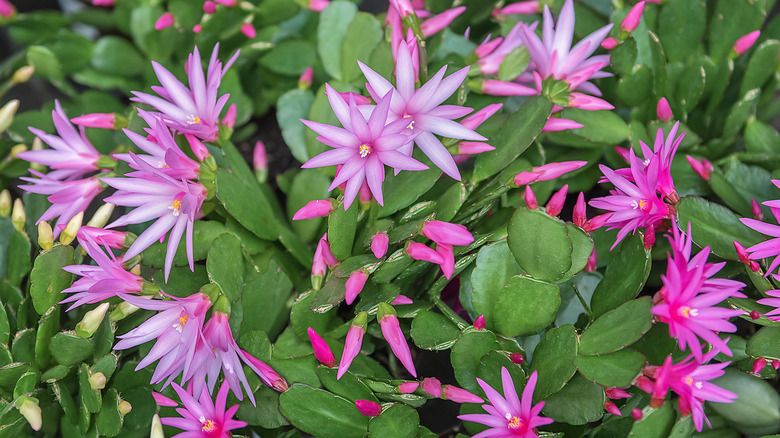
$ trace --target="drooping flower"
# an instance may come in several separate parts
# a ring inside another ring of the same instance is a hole
[[[417,260],[424,260],[439,264],[445,277],[450,279],[454,272],[454,254],[453,245],[464,246],[471,244],[474,239],[472,234],[463,225],[434,220],[432,221],[426,221],[423,225],[421,233],[435,242],[437,246],[435,251],[422,244],[414,242],[407,247],[407,251],[411,257]]]
[[[401,149],[404,154],[411,155],[414,142],[430,158],[433,163],[448,175],[460,181],[460,175],[455,161],[436,135],[456,139],[475,141],[486,141],[484,137],[452,120],[464,116],[471,112],[471,108],[449,105],[441,105],[462,83],[468,72],[468,67],[462,69],[445,78],[446,66],[442,68],[419,89],[415,89],[414,70],[410,51],[408,45],[401,43],[398,49],[395,87],[386,79],[359,61],[360,67],[368,81],[367,88],[375,102],[392,91],[388,122],[401,122],[407,129],[402,131],[409,137]]]
[[[129,294],[135,294],[141,292],[143,284],[143,278],[126,270],[122,263],[122,259],[118,259],[109,251],[107,255],[95,241],[88,237],[79,237],[79,243],[91,259],[95,261],[98,265],[74,265],[63,267],[65,271],[82,277],[74,282],[69,288],[64,289],[62,293],[71,294],[60,303],[73,303],[68,309],[68,311],[83,304],[96,303],[115,296],[120,293]]]
[[[766,258],[775,257],[769,266],[766,271],[767,276],[775,270],[780,264],[780,226],[770,224],[751,218],[740,218],[740,221],[754,230],[773,238],[747,248],[750,253],[750,259],[754,260],[758,260]],[[762,204],[769,206],[772,213],[776,220],[780,219],[780,200],[766,201]],[[780,187],[780,180],[771,180],[775,185]]]
[[[409,141],[409,137],[403,134],[407,122],[401,119],[386,125],[393,92],[387,92],[373,109],[367,122],[353,100],[348,103],[327,84],[328,98],[334,112],[344,128],[303,120],[304,124],[319,134],[318,140],[333,148],[314,157],[302,165],[303,169],[343,164],[328,190],[332,190],[346,181],[344,204],[345,211],[351,205],[364,181],[368,183],[371,193],[381,206],[383,203],[382,184],[384,180],[385,165],[402,170],[424,170],[428,167],[397,150]]]
[[[182,401],[183,407],[175,409],[182,417],[167,417],[161,418],[162,424],[184,430],[185,432],[175,435],[179,438],[232,438],[231,430],[247,426],[246,422],[232,419],[239,407],[235,405],[226,410],[226,403],[229,386],[224,381],[213,403],[209,391],[204,386],[197,401],[194,397],[174,382],[172,386]]]
[[[324,365],[331,368],[334,367],[337,363],[331,350],[326,341],[315,332],[313,328],[309,327],[307,332],[311,342],[315,358]]]
[[[534,167],[529,171],[524,171],[517,174],[514,179],[515,185],[520,186],[534,182],[546,181],[558,178],[560,176],[578,169],[588,164],[588,161],[568,161],[564,162],[559,162],[549,163],[539,166]]]
[[[206,312],[212,305],[207,295],[196,293],[185,298],[169,297],[171,300],[150,300],[127,294],[119,293],[120,298],[137,307],[158,312],[136,328],[118,337],[120,341],[113,348],[119,350],[131,348],[156,339],[157,341],[147,355],[137,365],[136,370],[146,367],[159,359],[151,381],[152,385],[168,378],[167,384],[181,373],[188,374],[197,343],[201,336]]]
[[[121,206],[137,207],[110,224],[108,228],[143,222],[156,219],[133,243],[128,249],[125,258],[131,258],[140,253],[154,242],[164,237],[169,231],[165,265],[165,280],[167,281],[175,254],[182,236],[186,230],[186,248],[190,269],[194,270],[192,241],[194,221],[200,213],[200,207],[205,199],[206,191],[201,184],[183,180],[177,180],[161,172],[131,152],[131,158],[139,170],[126,174],[126,178],[104,178],[102,181],[118,190],[105,201]]]
[[[392,353],[397,357],[412,376],[417,377],[417,374],[408,344],[405,339],[402,331],[395,311],[392,306],[380,301],[378,309],[377,318],[380,324],[383,335],[391,348]]]
[[[132,100],[150,105],[162,113],[163,120],[171,128],[181,133],[188,133],[206,141],[212,141],[216,139],[218,131],[219,116],[229,97],[228,93],[217,98],[219,86],[224,75],[239,55],[237,51],[224,67],[217,59],[218,43],[213,49],[206,75],[204,76],[200,54],[196,46],[188,58],[187,65],[188,87],[183,84],[168,70],[156,62],[152,62],[156,74],[162,86],[151,87],[160,97],[140,92],[132,92],[135,96]]]
[[[473,414],[459,415],[458,418],[464,421],[469,421],[486,425],[490,428],[473,436],[473,438],[538,438],[537,427],[553,423],[552,419],[539,415],[545,403],[540,402],[532,406],[533,393],[537,380],[537,371],[532,372],[523,390],[522,398],[518,398],[512,378],[507,369],[502,367],[503,396],[481,379],[476,379],[491,403],[482,406],[489,414]]]
[[[363,335],[365,334],[367,325],[367,312],[360,312],[353,320],[346,336],[344,348],[341,359],[338,366],[337,379],[340,379],[347,371],[355,357],[359,354],[362,344]]]

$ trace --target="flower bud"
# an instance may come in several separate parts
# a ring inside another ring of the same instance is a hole
[[[630,398],[631,394],[624,390],[616,387],[610,388],[605,388],[605,395],[609,398],[614,400],[619,399]]]
[[[698,161],[694,158],[689,155],[686,155],[687,160],[695,172],[704,180],[709,181],[710,179],[710,173],[714,170],[710,162],[706,158],[702,158],[702,160]]]
[[[643,414],[642,410],[635,408],[633,409],[632,410],[632,417],[633,417],[635,421],[639,421],[642,419],[643,415]]]
[[[292,220],[302,220],[322,217],[326,217],[336,209],[337,202],[332,198],[321,200],[312,200],[298,210],[293,216]]]
[[[562,209],[566,199],[568,189],[568,185],[565,185],[551,197],[546,206],[546,211],[550,216],[557,217],[560,213]]]
[[[355,401],[356,407],[360,413],[366,416],[371,417],[376,417],[380,415],[382,410],[381,406],[377,403],[373,401],[362,399]]]
[[[204,2],[203,9],[204,13],[209,14],[214,14],[216,11],[216,5],[212,0],[208,0]]]
[[[477,330],[484,330],[486,325],[485,319],[485,315],[481,315],[476,318],[476,319],[473,324],[473,327]]]
[[[466,117],[460,122],[461,125],[469,129],[474,130],[480,126],[483,122],[493,115],[502,108],[503,104],[499,103],[495,104],[491,104],[486,106],[473,114]]]
[[[341,378],[347,371],[355,357],[359,354],[362,344],[363,335],[365,334],[367,323],[367,312],[360,312],[353,320],[346,336],[344,348],[337,372],[337,380]]]
[[[18,99],[13,99],[6,103],[0,110],[0,133],[4,132],[12,123],[15,115],[18,109],[20,102]]]
[[[657,114],[658,120],[663,121],[669,121],[673,118],[673,114],[667,99],[662,97],[658,102],[657,107]]]
[[[380,301],[377,313],[377,318],[380,324],[383,335],[388,343],[393,353],[401,362],[407,370],[412,376],[417,377],[417,373],[412,358],[408,344],[405,339],[402,331],[395,311],[392,306]]]
[[[71,219],[63,230],[61,234],[59,239],[61,244],[65,245],[69,245],[76,237],[79,230],[82,224],[84,213],[85,212],[81,211]]]
[[[357,296],[362,290],[367,280],[368,276],[366,272],[362,269],[360,269],[352,272],[346,282],[345,289],[346,289],[345,296],[345,300],[348,305],[352,304]]]
[[[87,224],[87,226],[95,228],[102,228],[106,225],[112,214],[116,205],[110,203],[106,203],[100,206]]]
[[[655,242],[655,228],[652,224],[646,228],[643,234],[643,246],[646,251],[649,251],[654,246]]]
[[[427,38],[434,35],[448,26],[460,15],[466,10],[465,6],[454,7],[427,19],[420,24],[420,29],[424,37]]]
[[[27,82],[35,72],[35,68],[31,65],[27,65],[20,68],[15,71],[12,77],[11,83],[18,84]]]
[[[253,153],[253,165],[256,178],[262,185],[267,180],[268,172],[268,162],[267,158],[266,149],[262,141],[257,141],[254,148]]]
[[[524,191],[524,201],[527,208],[532,209],[538,209],[538,204],[534,193],[530,186],[527,186]]]
[[[298,82],[298,88],[302,90],[306,90],[310,88],[312,84],[313,80],[313,67],[308,67],[300,76]]]
[[[16,10],[12,4],[7,0],[0,0],[0,16],[4,19],[9,19],[14,17],[16,13]]]
[[[577,108],[589,111],[608,110],[614,109],[614,106],[608,102],[600,98],[577,92],[571,92],[569,98],[568,106],[572,108]]]
[[[410,1],[411,0],[390,0],[390,4],[398,13],[402,19],[410,15],[414,15],[415,13],[414,9]]]
[[[224,125],[231,129],[233,129],[235,125],[237,110],[236,104],[231,104],[221,122],[223,126]]]
[[[438,244],[464,246],[471,244],[474,240],[473,236],[464,225],[435,220],[430,221],[425,221],[421,229],[421,233]]]
[[[753,218],[760,221],[763,220],[763,212],[760,205],[759,204],[756,200],[757,199],[751,199],[751,203],[752,211]]]
[[[458,143],[458,155],[473,155],[491,151],[496,149],[487,143],[483,142],[467,141],[462,141]]]
[[[776,370],[780,369],[780,360],[774,359],[776,360],[772,360],[771,365],[775,370]]]
[[[413,381],[409,381],[411,382],[405,382],[399,385],[397,389],[399,393],[406,394],[410,394],[416,391],[419,386],[419,382]]]
[[[604,49],[609,50],[613,49],[618,45],[618,41],[614,38],[610,37],[606,37],[602,42],[601,45]]]
[[[256,34],[256,31],[254,27],[251,23],[244,23],[241,27],[241,31],[247,38],[251,39],[255,38]]]
[[[520,365],[524,362],[524,358],[521,353],[511,353],[509,356],[510,360],[515,364]]]
[[[621,23],[620,27],[622,31],[629,33],[633,32],[638,26],[640,22],[645,4],[645,1],[640,1],[633,6],[627,15]]]
[[[201,24],[197,24],[193,26],[192,31],[194,33],[200,33],[202,30],[202,26]]]
[[[122,416],[123,417],[132,411],[132,406],[129,402],[120,399],[120,401],[118,404],[117,409],[121,417]]]
[[[516,83],[492,79],[475,79],[469,81],[468,85],[470,89],[478,93],[496,96],[529,96],[537,94],[536,90],[527,86]]]
[[[164,12],[158,19],[155,24],[155,30],[161,30],[169,27],[174,24],[174,18],[173,14],[169,12]]]
[[[89,377],[88,380],[91,389],[96,390],[100,390],[104,389],[107,381],[106,376],[101,372],[96,372]]]
[[[424,244],[416,242],[409,242],[406,246],[406,252],[412,259],[419,260],[423,260],[440,265],[444,261],[441,255],[436,251]]]
[[[443,390],[442,399],[449,400],[458,403],[484,403],[483,399],[461,388],[451,385],[444,385]]]
[[[106,129],[117,129],[117,115],[113,113],[91,113],[76,117],[71,119],[71,122],[76,125],[87,127]],[[125,125],[126,127],[126,120]]]
[[[583,226],[584,231],[588,232],[592,232],[600,228],[605,225],[606,221],[612,216],[612,213],[606,213],[601,215],[596,216],[587,221],[584,227]]]
[[[580,192],[576,203],[574,207],[573,216],[573,222],[576,226],[583,227],[587,221],[586,210],[587,207],[585,201],[583,192]]]
[[[330,0],[309,0],[308,4],[308,8],[313,11],[320,12],[324,10],[330,3]]]
[[[739,38],[736,42],[733,47],[732,57],[739,56],[745,52],[756,42],[760,35],[760,31],[756,30],[745,35]]]
[[[394,306],[399,305],[413,304],[413,300],[403,295],[398,294],[393,300],[390,304]]]
[[[154,399],[156,404],[161,407],[174,407],[179,406],[177,402],[169,398],[158,392],[152,391],[152,395]]]
[[[605,403],[605,410],[611,414],[614,415],[618,416],[622,416],[622,414],[615,404],[611,401],[607,400]]]
[[[384,232],[380,231],[373,236],[371,242],[370,248],[375,257],[380,258],[384,256],[387,252],[389,243],[389,236]]]
[[[310,327],[308,329],[308,334],[312,345],[315,358],[324,365],[331,368],[337,365],[337,363],[331,350],[327,343]]]
[[[93,7],[94,6],[112,6],[115,4],[115,0],[92,0]]]
[[[757,374],[756,375],[760,374],[767,364],[767,362],[765,358],[761,357],[757,359],[756,359],[753,364],[753,374]]]
[[[256,358],[244,350],[240,350],[241,356],[245,361],[261,379],[266,385],[278,392],[284,392],[289,389],[289,385],[285,379],[269,366],[260,360]]]
[[[92,310],[87,312],[79,323],[77,324],[75,329],[77,336],[85,339],[91,337],[97,330],[102,322],[109,307],[109,303],[101,303],[99,306]]]
[[[33,430],[38,431],[42,428],[42,412],[37,399],[25,396],[21,396],[17,401],[16,406],[22,415],[30,425]]]
[[[217,3],[223,5],[227,7],[232,7],[236,5],[237,1],[238,0],[213,0]]]
[[[134,313],[139,310],[139,308],[123,300],[112,312],[110,315],[110,319],[113,321],[118,321]],[[151,299],[154,296],[150,295],[142,296],[142,297]]]
[[[3,189],[5,190],[0,191],[0,217],[8,217],[11,211],[11,207],[12,201],[10,193],[8,189]]]
[[[752,320],[756,320],[760,318],[761,316],[760,312],[754,310],[750,312],[749,316],[750,316]]]
[[[439,398],[442,394],[442,387],[441,383],[438,379],[434,378],[425,378],[422,383],[422,390],[427,394],[435,398]]]
[[[597,253],[595,247],[588,259],[585,269],[586,272],[594,272],[598,268],[597,257]]]
[[[38,225],[38,244],[41,249],[45,251],[50,250],[53,246],[53,233],[51,225],[46,221],[41,221]]]
[[[151,425],[150,434],[149,438],[165,438],[162,424],[159,415],[155,413],[152,419]]]
[[[18,232],[23,232],[26,219],[26,215],[22,201],[20,198],[14,200],[12,213],[11,214],[11,220],[14,227]]]

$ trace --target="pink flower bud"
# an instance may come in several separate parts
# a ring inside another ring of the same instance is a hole
[[[517,174],[516,174],[513,180],[514,184],[519,187],[537,181],[539,178],[539,174],[535,172],[531,171],[523,171]]]
[[[313,200],[309,202],[303,207],[296,211],[296,212],[293,216],[293,220],[301,220],[326,217],[335,210],[335,200],[331,198],[321,200]]]
[[[238,0],[214,0],[215,2],[228,7],[232,7],[236,5],[237,1]]]
[[[643,245],[645,250],[648,251],[654,246],[655,242],[655,228],[652,224],[646,228],[646,229],[643,235]]]
[[[572,120],[560,118],[561,117],[552,117],[547,120],[545,125],[542,130],[542,132],[556,132],[569,130],[574,129],[582,128],[584,125],[581,124]]]
[[[193,26],[192,31],[194,33],[199,33],[202,31],[202,27],[201,24],[197,24]]]
[[[503,37],[499,37],[490,41],[489,37],[482,43],[476,47],[475,51],[475,55],[479,58],[484,58],[488,55],[492,53],[503,41]]]
[[[526,207],[530,209],[537,209],[538,205],[537,200],[533,191],[531,187],[527,186],[524,191],[524,199]]]
[[[486,326],[485,318],[484,315],[479,315],[476,319],[473,324],[473,327],[477,330],[484,330]]]
[[[115,2],[115,0],[93,0],[92,2],[93,6],[113,6]]]
[[[116,115],[113,113],[91,113],[71,119],[71,122],[77,125],[81,126],[106,129],[115,129],[116,125]]]
[[[422,260],[437,264],[441,264],[443,260],[442,256],[436,251],[432,249],[424,244],[416,242],[411,242],[407,244],[406,249],[407,254],[413,259],[418,260]]]
[[[415,13],[414,9],[411,4],[409,0],[390,0],[390,4],[397,12],[401,18],[404,18]]]
[[[255,170],[266,169],[268,168],[268,163],[266,149],[262,141],[257,141],[254,148],[253,153],[253,166]]]
[[[473,242],[474,238],[465,226],[436,220],[424,222],[421,233],[438,244],[454,245],[461,246],[466,246]]]
[[[371,103],[371,98],[356,93],[350,92],[345,92],[343,93],[338,93],[345,101],[349,103],[353,99],[356,105],[367,105]],[[327,95],[327,92],[324,93]]]
[[[776,360],[772,360],[771,365],[775,370],[776,370],[780,369],[780,360],[774,359]]]
[[[405,382],[399,385],[397,389],[400,393],[405,394],[410,394],[416,391],[419,386],[419,382],[415,382],[409,381],[411,382]]]
[[[479,127],[486,120],[493,115],[502,108],[503,104],[499,103],[495,104],[491,104],[486,106],[473,114],[466,117],[460,122],[461,125],[469,129],[473,130]]]
[[[212,14],[216,12],[216,5],[213,1],[209,0],[204,1],[203,9],[204,13],[208,14]]]
[[[391,305],[381,302],[380,301],[378,309],[377,316],[381,327],[382,333],[393,353],[401,362],[407,370],[412,376],[417,377],[417,373],[412,358],[410,350],[399,324],[395,311]]]
[[[443,396],[442,398],[458,403],[484,403],[483,399],[461,388],[451,385],[445,385],[442,387]]]
[[[268,365],[253,356],[244,350],[240,350],[242,358],[267,386],[279,392],[283,392],[287,390],[289,386],[286,380]]]
[[[658,120],[663,121],[669,121],[673,119],[673,114],[667,99],[662,97],[658,102],[657,107],[657,114]]]
[[[349,277],[346,282],[346,287],[345,300],[348,305],[351,305],[357,296],[362,290],[367,280],[367,275],[364,270],[360,269],[351,273]]]
[[[613,49],[618,45],[618,41],[615,38],[611,37],[607,37],[602,41],[601,45],[604,49],[609,50]]]
[[[380,258],[384,256],[387,252],[389,243],[389,236],[384,232],[379,231],[373,236],[371,240],[370,248],[372,252],[376,258]]]
[[[751,200],[752,212],[753,218],[757,220],[763,220],[763,212],[759,203],[754,199]]]
[[[439,264],[441,268],[443,275],[448,279],[450,279],[454,273],[454,253],[452,245],[444,244],[438,244],[436,250],[442,257],[442,263]]]
[[[164,12],[158,19],[155,24],[155,29],[159,31],[160,30],[170,27],[174,24],[174,15],[169,12]]]
[[[639,421],[642,419],[643,415],[642,410],[635,408],[633,409],[632,410],[632,417],[633,417],[635,421]]]
[[[607,110],[615,109],[613,105],[606,101],[597,97],[587,95],[577,92],[571,92],[568,106],[572,108],[577,108],[590,111]]]
[[[576,226],[583,227],[587,221],[586,210],[587,206],[584,197],[584,193],[580,192],[576,203],[574,207],[573,216],[573,222]]]
[[[562,209],[566,199],[568,189],[568,185],[565,185],[551,197],[546,206],[546,211],[550,216],[557,217],[560,213]]]
[[[251,23],[244,23],[241,27],[241,31],[246,37],[250,39],[255,38],[256,34],[256,30],[255,29]]]
[[[298,87],[302,89],[309,89],[313,81],[313,68],[309,66],[300,76],[298,82]]]
[[[456,8],[449,9],[439,14],[427,19],[421,23],[420,28],[425,38],[432,36],[448,26],[460,15],[467,9],[464,5]]]
[[[640,22],[645,4],[645,1],[640,1],[632,7],[628,14],[621,23],[621,30],[631,33],[637,28]]]
[[[610,388],[605,388],[605,393],[607,397],[614,400],[621,399],[630,398],[631,394],[624,390],[616,387]]]
[[[473,155],[494,150],[496,148],[484,142],[462,141],[458,143],[458,154],[463,155]]]
[[[740,261],[745,264],[749,264],[750,260],[749,255],[750,257],[750,255],[744,247],[739,242],[735,241],[733,243],[737,254]]]
[[[393,300],[390,304],[394,306],[396,305],[400,305],[413,304],[413,300],[409,298],[404,295],[398,294]]]
[[[515,364],[520,365],[524,362],[524,358],[521,353],[511,353],[509,356],[510,360]]]
[[[618,416],[622,416],[622,415],[619,409],[612,401],[607,400],[605,403],[605,410],[611,414],[614,415]]]
[[[644,376],[639,376],[636,380],[635,384],[638,388],[647,393],[650,394],[653,392],[654,385],[652,381],[648,377]]]
[[[369,400],[362,399],[360,400],[356,400],[355,404],[359,412],[364,415],[370,417],[376,417],[380,415],[382,410],[381,406],[377,403]]]
[[[330,3],[330,0],[310,0],[308,7],[310,10],[320,12],[324,10]]]
[[[327,237],[327,233],[323,235],[320,241],[321,247],[321,253],[324,260],[328,267],[332,268],[336,266],[339,262],[333,254],[330,249],[330,245]]]
[[[373,199],[370,189],[366,181],[364,180],[359,190],[358,194],[358,198],[360,203],[363,207],[364,211],[370,208],[370,204]],[[346,204],[345,207],[346,210]]]
[[[597,253],[595,249],[595,247],[588,259],[585,269],[586,272],[594,272],[598,268],[597,257]]]
[[[517,15],[515,14],[526,15],[537,14],[541,12],[540,5],[539,6],[540,0],[529,0],[527,1],[521,1],[517,3],[510,4],[498,10],[498,15]]]
[[[174,407],[179,406],[177,402],[167,397],[160,393],[153,391],[152,395],[157,405],[161,407]]]
[[[198,138],[191,134],[187,133],[184,135],[188,142],[193,153],[198,160],[202,162],[211,155],[208,149]]]
[[[622,147],[616,146],[615,145],[614,149],[617,154],[627,163],[629,162],[630,154],[628,149]]]
[[[235,124],[236,118],[237,109],[236,104],[231,104],[223,118],[221,123],[231,129],[233,129]]]
[[[767,362],[765,358],[761,357],[757,359],[756,359],[753,364],[753,374],[760,374],[761,372],[767,364]]]
[[[703,158],[702,161],[699,161],[689,155],[686,155],[687,160],[695,172],[704,180],[709,181],[710,177],[710,173],[713,169],[709,161]]]
[[[327,343],[310,327],[308,329],[308,333],[313,349],[315,358],[324,365],[333,368],[337,363],[333,354]]]
[[[592,232],[600,228],[605,225],[605,224],[609,219],[612,215],[612,213],[607,213],[600,215],[596,216],[587,221],[583,229],[587,232]]]
[[[749,315],[752,318],[750,319],[756,320],[760,318],[761,316],[761,315],[758,311],[754,310],[752,311],[751,311]]]
[[[469,82],[469,86],[475,91],[482,94],[486,94],[496,96],[530,96],[538,94],[535,89],[520,84],[492,79],[485,79],[483,80],[475,80]]]
[[[360,312],[353,320],[346,336],[345,343],[337,374],[337,379],[340,379],[347,371],[353,360],[359,353],[361,348],[363,336],[365,332],[367,323],[367,316],[366,312]]]
[[[424,392],[431,396],[435,398],[439,398],[442,394],[442,387],[441,383],[438,379],[434,378],[425,378],[422,383],[422,388]]]
[[[756,42],[760,35],[760,31],[756,30],[745,35],[739,38],[734,45],[733,49],[737,56],[741,55],[749,49]]]

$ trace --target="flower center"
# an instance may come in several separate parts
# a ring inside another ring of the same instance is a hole
[[[186,121],[188,125],[197,124],[201,124],[201,119],[197,116],[193,114],[192,114],[187,117]]]
[[[648,200],[642,199],[638,201],[634,200],[631,203],[631,207],[634,209],[639,209],[646,212],[650,210],[650,203]]]
[[[366,144],[362,144],[359,148],[359,153],[361,158],[365,158],[372,153],[372,148],[370,145]]]
[[[179,317],[179,323],[176,323],[173,325],[174,329],[181,333],[189,318],[187,314],[184,315]]]
[[[211,433],[209,432],[214,432],[217,428],[217,427],[214,421],[210,420],[206,420],[205,417],[200,417],[199,419],[202,425],[202,432]]]
[[[687,306],[681,306],[678,310],[678,314],[686,318],[690,318],[690,316],[698,316],[698,310],[694,308],[691,308]]]
[[[694,381],[690,376],[688,376],[683,379],[684,383],[690,386],[693,385]]]
[[[524,426],[524,422],[519,418],[515,416],[512,416],[509,420],[507,426],[510,430],[514,431],[518,431],[522,429]]]
[[[406,128],[412,130],[414,129],[414,120],[412,120],[407,126]],[[407,113],[405,113],[403,117],[405,119],[411,118],[412,116]]]
[[[176,195],[172,203],[168,208],[168,209],[172,210],[172,213],[174,217],[178,217],[180,215],[181,211],[182,203],[182,199],[184,195],[184,192],[180,192],[180,193]]]

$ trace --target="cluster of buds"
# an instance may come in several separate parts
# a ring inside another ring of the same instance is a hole
[[[601,46],[609,51],[614,48],[629,37],[634,30],[639,26],[645,6],[645,1],[640,1],[633,6],[621,23],[619,32],[617,38],[609,37],[603,40]]]

